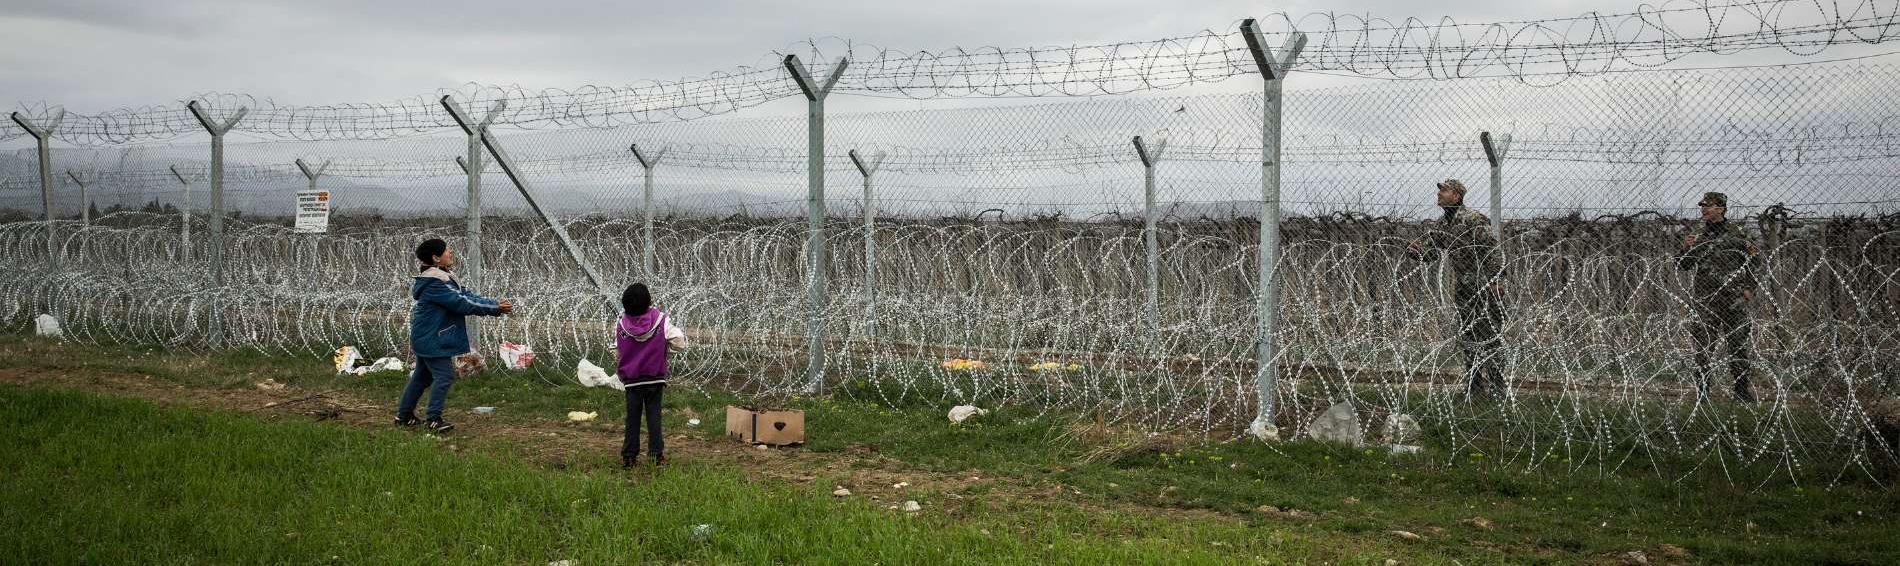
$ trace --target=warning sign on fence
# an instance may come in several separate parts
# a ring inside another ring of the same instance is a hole
[[[326,191],[302,191],[297,194],[297,209],[294,228],[297,233],[327,233],[330,211],[330,193]]]

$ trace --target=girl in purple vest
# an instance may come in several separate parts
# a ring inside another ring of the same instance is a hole
[[[666,314],[653,306],[648,288],[643,283],[633,283],[623,292],[622,301],[624,313],[615,326],[617,361],[617,376],[626,387],[626,419],[624,445],[621,453],[623,467],[630,468],[637,464],[640,446],[638,432],[642,413],[647,421],[649,453],[656,465],[663,465],[665,461],[661,421],[662,395],[667,382],[667,360],[669,351],[684,348],[685,334],[670,321]]]

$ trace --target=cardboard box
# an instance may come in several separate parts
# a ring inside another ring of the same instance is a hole
[[[801,444],[805,441],[804,413],[798,410],[758,410],[730,406],[726,407],[726,431],[729,437],[748,444],[786,445]]]

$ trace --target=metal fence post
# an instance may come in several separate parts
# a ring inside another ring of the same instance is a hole
[[[68,175],[80,189],[81,221],[82,228],[89,227],[90,221],[91,202],[89,196],[89,185],[91,181],[91,175],[82,176],[69,169],[66,171]]]
[[[498,100],[475,128],[477,133],[467,134],[467,152],[465,157],[456,157],[456,163],[466,174],[465,217],[465,230],[466,238],[459,277],[471,287],[480,288],[484,281],[485,256],[483,246],[482,176],[486,168],[482,155],[481,135],[485,133],[494,120],[506,107],[506,99]],[[467,323],[471,351],[479,352],[482,344],[486,344],[482,330],[483,324],[475,319],[469,319]]]
[[[1502,201],[1503,182],[1502,165],[1508,153],[1512,138],[1509,133],[1494,138],[1489,131],[1483,131],[1479,137],[1489,164],[1490,179],[1492,224],[1493,237],[1501,249],[1503,242],[1501,226],[1503,222]]]
[[[174,165],[168,167],[174,177],[178,179],[183,187],[183,194],[180,209],[182,223],[181,230],[181,261],[190,261],[191,257],[190,232],[190,224],[191,188],[193,181],[188,179]]]
[[[1166,140],[1158,140],[1153,147],[1149,147],[1140,136],[1135,136],[1132,142],[1144,168],[1144,236],[1146,252],[1146,287],[1144,311],[1149,339],[1156,339],[1160,330],[1158,307],[1159,272],[1158,261],[1159,250],[1157,229],[1158,219],[1156,179],[1156,167],[1166,147]]]
[[[13,112],[10,118],[36,139],[38,163],[46,230],[47,265],[50,271],[57,271],[59,267],[56,230],[52,194],[52,180],[50,152],[50,139],[64,118],[65,110],[59,109],[43,129],[37,126],[20,112]]]
[[[247,114],[248,108],[241,107],[224,122],[214,121],[203,109],[199,102],[194,100],[187,104],[187,108],[212,137],[210,174],[212,214],[209,219],[209,229],[211,233],[210,261],[214,288],[221,288],[226,285],[223,254],[225,245],[224,233],[223,172],[224,135]],[[222,343],[222,313],[218,294],[213,294],[208,335],[210,345],[217,346]]]
[[[1290,35],[1277,55],[1268,47],[1255,19],[1249,18],[1242,23],[1242,34],[1264,81],[1263,96],[1262,203],[1259,240],[1259,291],[1257,295],[1257,338],[1258,344],[1256,386],[1258,398],[1258,414],[1249,429],[1258,436],[1265,436],[1265,431],[1273,430],[1278,367],[1274,336],[1278,306],[1277,268],[1281,206],[1280,183],[1280,167],[1283,81],[1306,43],[1306,34],[1297,32]]]
[[[482,154],[481,136],[485,134],[493,121],[506,107],[506,100],[499,100],[486,114],[473,133],[467,133],[467,151],[465,159],[457,159],[466,176],[465,227],[467,242],[464,251],[461,278],[471,286],[479,288],[483,281],[485,258],[483,250],[482,203],[482,175],[486,167]],[[475,339],[474,325],[471,321],[471,340]]]
[[[849,61],[840,57],[831,70],[830,76],[821,84],[815,83],[806,68],[795,55],[786,55],[783,64],[808,100],[808,212],[807,272],[809,279],[808,300],[809,304],[807,393],[823,392],[825,359],[824,350],[825,333],[823,313],[826,302],[826,260],[824,222],[826,218],[824,195],[824,101],[847,67]]]
[[[864,260],[864,275],[867,303],[867,310],[864,328],[866,338],[874,338],[876,330],[876,304],[877,300],[875,203],[873,189],[873,176],[887,156],[886,152],[880,151],[867,161],[861,157],[856,149],[847,152],[850,159],[861,174],[863,183]]]
[[[643,169],[643,191],[642,202],[643,218],[642,235],[644,243],[642,262],[642,276],[650,281],[654,278],[656,245],[653,234],[653,217],[654,170],[667,150],[663,147],[649,156],[642,152],[636,143],[629,148]]]

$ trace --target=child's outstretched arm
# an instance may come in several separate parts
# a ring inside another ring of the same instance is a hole
[[[501,314],[500,310],[495,304],[479,302],[441,282],[429,281],[422,288],[417,299],[434,303],[452,312],[462,315],[497,316]]]
[[[683,330],[675,324],[669,315],[664,320],[664,326],[663,330],[668,350],[676,352],[682,351],[688,346],[687,337]]]

